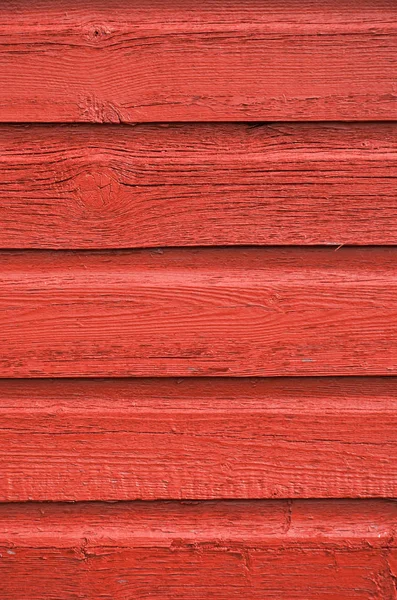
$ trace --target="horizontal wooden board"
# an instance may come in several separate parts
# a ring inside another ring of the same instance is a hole
[[[0,373],[2,377],[160,376],[385,375],[397,374],[397,248],[342,248],[338,250],[311,248],[218,248],[202,249],[81,253],[41,251],[0,253]]]
[[[218,599],[271,600],[393,600],[396,596],[397,550],[396,546],[397,504],[392,501],[289,501],[265,502],[178,503],[54,504],[0,505],[0,544],[2,576],[0,590],[2,600],[51,600],[98,599],[119,600],[171,599],[188,600]]]
[[[0,501],[123,500],[301,497],[397,497],[397,384],[394,378],[357,378],[201,379],[193,379],[81,380],[1,380],[0,385]]]
[[[251,127],[245,124],[188,124],[165,127],[147,125],[129,126],[0,126],[0,248],[98,249],[160,246],[288,244],[397,244],[397,125],[393,123],[334,124],[276,124]]]
[[[303,0],[272,0],[258,4],[257,0],[172,0],[142,0],[138,3],[127,0],[39,0],[33,3],[27,0],[14,0],[2,4],[0,11],[0,121],[17,122],[145,122],[164,121],[385,120],[397,118],[396,70],[397,66],[397,8],[394,0]]]

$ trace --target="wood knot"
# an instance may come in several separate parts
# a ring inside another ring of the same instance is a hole
[[[106,123],[115,123],[130,122],[128,111],[124,111],[121,107],[117,106],[109,101],[100,99],[93,94],[88,95],[88,96],[80,98],[79,102],[79,106],[82,117],[86,120],[91,122]]]
[[[117,189],[119,185],[111,169],[106,167],[97,167],[85,171],[77,176],[76,180],[78,196],[82,207],[84,207],[84,212],[87,212],[91,217],[93,213],[99,212],[102,216],[105,209],[111,208],[113,199],[117,193]]]
[[[84,30],[85,37],[90,41],[96,43],[102,40],[108,36],[112,32],[107,26],[99,24],[90,24],[85,27]]]

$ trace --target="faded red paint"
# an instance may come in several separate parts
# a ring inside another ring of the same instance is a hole
[[[342,248],[338,250],[321,248],[214,248],[210,249],[176,249],[94,253],[46,252],[0,252],[0,321],[3,338],[0,342],[0,373],[1,377],[188,376],[391,375],[397,374],[397,248]]]
[[[0,7],[0,600],[231,600],[397,600],[397,503],[385,497],[397,498],[397,222],[396,217],[397,131],[396,59],[397,11],[395,0],[201,0],[36,0],[11,0]]]
[[[142,0],[138,3],[127,0],[56,0],[42,0],[37,4],[27,0],[13,0],[12,11],[4,2],[0,12],[0,42],[1,60],[0,83],[0,121],[73,122],[77,121],[104,122],[204,121],[345,120],[385,120],[397,117],[395,38],[397,30],[394,0],[355,0],[305,0],[273,0],[259,3],[255,0],[167,0]]]
[[[130,500],[295,497],[397,497],[397,391],[393,378],[292,378],[246,379],[214,378],[166,379],[63,380],[0,380],[0,470],[3,474],[0,484],[1,501],[42,500]]]
[[[0,248],[18,248],[95,249],[164,246],[292,244],[323,244],[337,246],[341,244],[395,244],[397,240],[397,223],[395,205],[397,169],[397,128],[395,123],[311,124],[279,124],[261,125],[200,123],[164,126],[153,125],[121,126],[1,126],[0,131]]]
[[[305,600],[393,600],[396,596],[393,571],[396,557],[395,525],[397,517],[397,503],[385,501],[335,501],[331,502],[301,501],[282,501],[232,502],[225,501],[217,503],[143,503],[55,505],[38,504],[0,506],[0,544],[2,571],[0,593],[3,600],[57,598],[67,600],[76,598],[123,600],[127,598],[182,599],[194,600],[242,598],[249,600],[278,600],[282,598]]]

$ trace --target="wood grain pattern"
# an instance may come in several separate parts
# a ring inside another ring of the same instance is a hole
[[[0,505],[0,543],[2,574],[0,589],[2,600],[74,600],[78,598],[89,600],[162,599],[196,600],[211,599],[280,600],[393,600],[396,596],[396,576],[397,554],[395,535],[397,520],[397,505],[391,501],[296,501],[259,502],[179,503],[137,503],[57,505],[50,504]]]
[[[176,376],[369,375],[392,375],[397,373],[397,248],[338,249],[296,248],[277,249],[259,248],[208,249],[107,252],[4,252],[0,254],[0,373],[2,377],[103,376]]]
[[[281,244],[397,244],[397,127],[395,123],[334,124],[276,124],[253,127],[242,124],[206,124],[163,126],[139,125],[135,127],[119,126],[0,126],[0,248],[15,248],[97,249],[159,246]]]
[[[192,379],[83,380],[0,380],[0,501],[123,500],[301,497],[397,497],[397,386],[394,378],[373,378],[227,379]]]
[[[303,0],[272,0],[258,4],[257,0],[203,0],[199,4],[192,0],[143,0],[137,3],[126,0],[38,0],[33,4],[27,0],[2,1],[0,15],[0,120],[11,122],[29,121],[52,122],[103,122],[329,120],[391,120],[397,117],[396,73],[397,63],[397,10],[394,0]]]

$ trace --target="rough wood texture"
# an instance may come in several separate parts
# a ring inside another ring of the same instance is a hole
[[[163,246],[255,244],[397,244],[397,127],[395,123],[335,124],[276,124],[254,127],[243,124],[176,125],[168,127],[141,125],[134,127],[104,126],[0,126],[0,248],[117,248]]]
[[[397,12],[395,0],[303,0],[271,0],[257,4],[257,0],[182,0],[142,0],[138,3],[129,0],[38,0],[15,0],[2,2],[0,12],[0,121],[114,122],[274,120],[372,120],[396,119],[397,113],[396,73],[397,65]]]
[[[392,600],[396,598],[397,551],[396,544],[397,504],[391,501],[296,501],[272,502],[172,503],[95,504],[61,505],[42,504],[0,505],[0,544],[2,576],[0,586],[1,600],[71,600],[80,599],[137,600],[156,599],[201,600],[206,599],[289,600]]]
[[[0,501],[177,499],[304,497],[397,497],[397,390],[394,378],[291,379],[259,380],[236,379],[134,380],[4,380],[0,382]]]
[[[2,377],[103,376],[187,376],[356,375],[392,375],[397,373],[397,248],[338,249],[296,248],[281,249],[251,248],[106,252],[0,252],[0,373]]]

